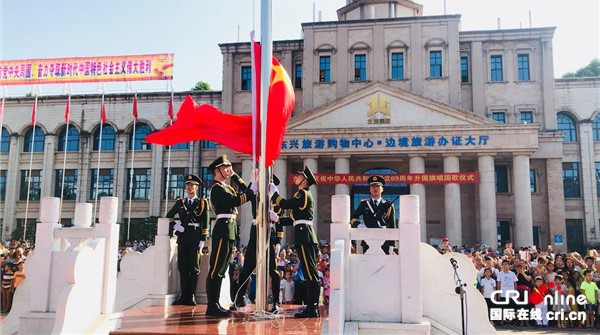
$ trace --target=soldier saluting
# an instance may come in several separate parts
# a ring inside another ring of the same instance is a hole
[[[317,265],[318,253],[318,242],[312,226],[315,205],[309,186],[318,184],[311,170],[306,165],[303,171],[298,171],[299,175],[294,176],[294,184],[298,186],[298,190],[291,199],[284,199],[278,192],[276,185],[272,183],[269,186],[269,193],[273,194],[270,200],[283,210],[290,209],[294,227],[294,243],[299,255],[303,273],[307,281],[307,285],[306,308],[301,312],[295,314],[294,316],[298,318],[306,318],[319,317],[318,304],[320,293],[320,279],[318,275]]]
[[[221,155],[206,168],[214,173],[215,184],[211,188],[210,200],[213,209],[216,214],[216,219],[212,234],[212,244],[210,258],[210,267],[206,282],[207,299],[208,303],[206,313],[207,316],[226,316],[230,315],[230,311],[225,309],[218,303],[220,294],[222,281],[229,266],[229,261],[237,235],[237,207],[248,201],[253,193],[239,176],[234,171],[231,164],[226,155]],[[240,192],[235,191],[231,186],[225,183],[226,178],[231,178],[232,181],[236,183]]]
[[[365,228],[397,228],[395,216],[395,210],[392,202],[389,202],[382,198],[383,188],[385,181],[382,176],[372,176],[367,179],[370,186],[370,192],[371,198],[362,200],[359,205],[354,211],[351,216],[351,224],[353,228],[357,228],[360,222],[358,220],[362,215]],[[394,245],[394,241],[385,241],[381,248],[386,254],[390,254],[393,250]],[[363,252],[366,252],[369,248],[368,244],[362,241]]]
[[[181,297],[173,304],[196,306],[194,296],[196,289],[200,267],[200,254],[203,246],[208,237],[209,231],[209,207],[206,198],[197,198],[197,193],[202,181],[198,176],[191,174],[185,177],[185,184],[187,197],[177,200],[165,217],[173,219],[177,215],[180,220],[174,227],[177,238],[178,257],[177,262],[180,275],[181,291]]]

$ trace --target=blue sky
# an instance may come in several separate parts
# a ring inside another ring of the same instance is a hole
[[[259,34],[260,26],[260,0],[0,0],[0,60],[11,60],[38,58],[77,57],[157,53],[174,53],[174,78],[172,83],[175,91],[189,90],[199,79],[208,82],[213,89],[220,90],[222,78],[222,58],[218,44],[238,41],[248,41],[250,32],[254,26]],[[588,64],[595,57],[600,59],[600,0],[446,0],[446,14],[461,14],[461,30],[496,30],[499,17],[502,29],[529,27],[529,10],[531,12],[533,27],[557,26],[553,42],[555,78],[574,71]],[[301,39],[301,23],[313,21],[313,3],[317,14],[321,12],[323,21],[337,20],[336,10],[346,4],[346,0],[273,0],[273,39]],[[44,85],[37,88],[27,85],[6,87],[5,96],[19,96],[36,89],[42,94],[61,94],[65,89],[63,85]],[[130,89],[140,92],[167,90],[167,81],[131,82]],[[444,0],[413,0],[424,5],[424,15],[444,15]],[[101,89],[98,84],[72,84],[72,93],[96,93]],[[127,91],[126,83],[106,83],[103,88],[107,93]]]

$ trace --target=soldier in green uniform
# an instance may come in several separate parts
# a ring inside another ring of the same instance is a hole
[[[250,199],[252,206],[252,211],[253,217],[252,226],[250,232],[250,237],[244,257],[244,264],[238,282],[240,286],[235,304],[235,308],[246,306],[245,297],[248,285],[248,279],[255,270],[257,263],[257,240],[256,217],[257,197],[254,193]],[[283,237],[283,229],[279,223],[278,225],[279,217],[275,211],[270,211],[270,221],[272,222],[270,232],[269,243],[270,247],[268,251],[269,263],[269,273],[271,280],[271,285],[273,296],[273,302],[272,307],[269,311],[276,314],[279,310],[279,295],[281,279],[279,273],[276,268],[277,256],[281,247],[278,235],[280,231]],[[278,186],[281,181],[273,174],[273,183]],[[257,183],[252,183],[250,187],[254,192],[257,188]]]
[[[318,241],[312,226],[313,225],[314,201],[311,193],[309,187],[317,184],[315,177],[309,168],[306,165],[302,171],[298,171],[299,175],[294,177],[294,184],[298,186],[298,191],[289,199],[284,199],[278,192],[276,185],[272,182],[269,186],[269,193],[272,194],[271,201],[283,210],[290,209],[294,227],[294,243],[299,255],[303,273],[307,281],[307,285],[306,308],[301,312],[295,314],[294,316],[298,318],[306,318],[319,317],[318,304],[320,293],[320,279],[318,275],[317,265],[318,255]]]
[[[229,262],[237,234],[238,234],[236,221],[237,215],[237,207],[248,201],[253,194],[253,191],[247,187],[243,180],[233,171],[232,166],[225,154],[219,157],[208,166],[208,171],[213,171],[215,182],[211,189],[210,200],[213,209],[216,215],[216,219],[212,234],[212,245],[210,257],[210,266],[206,284],[207,297],[208,303],[206,313],[207,316],[227,316],[231,313],[218,304],[221,288],[222,280],[229,266]],[[237,184],[239,192],[235,191],[231,186],[225,183],[226,178],[231,178],[232,181]]]
[[[354,229],[360,226],[359,216],[362,216],[365,228],[397,228],[397,224],[395,216],[395,210],[392,202],[389,202],[382,198],[383,188],[385,181],[382,176],[372,176],[367,179],[370,186],[370,192],[371,198],[362,200],[357,208],[351,215],[351,224]],[[393,253],[394,241],[385,241],[380,248],[387,254]],[[369,245],[362,240],[363,253],[369,249]]]
[[[198,198],[197,193],[202,181],[198,176],[192,174],[185,176],[185,181],[187,197],[177,200],[171,209],[166,215],[167,218],[174,219],[176,214],[181,221],[174,226],[177,242],[178,258],[177,260],[181,286],[181,297],[173,304],[178,305],[188,305],[195,306],[196,304],[194,297],[200,269],[200,254],[209,233],[209,208],[208,201],[204,198]]]

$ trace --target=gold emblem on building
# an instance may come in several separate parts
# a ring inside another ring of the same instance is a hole
[[[380,93],[376,93],[370,97],[367,103],[369,107],[367,112],[368,124],[390,124],[390,118],[391,112],[390,105],[390,101],[388,97],[383,95]]]

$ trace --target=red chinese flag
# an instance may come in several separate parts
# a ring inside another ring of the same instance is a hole
[[[106,114],[105,105],[103,101],[102,100],[100,111],[100,116],[101,122],[102,124],[106,123],[107,117],[106,119]]]
[[[134,96],[133,101],[133,109],[132,113],[133,113],[134,122],[137,122],[138,118],[137,101],[137,96]]]
[[[252,153],[251,137],[252,131],[252,119],[251,115],[237,115],[224,113],[212,106],[207,104],[199,105],[188,95],[177,113],[177,120],[171,125],[159,131],[146,136],[146,142],[164,145],[174,145],[180,143],[201,140],[205,140],[217,142],[230,148],[235,151],[248,154]]]
[[[169,101],[168,114],[170,120],[173,121],[174,116],[173,103],[173,97],[171,96]]]
[[[71,101],[70,96],[67,101],[65,113],[65,121],[68,122],[69,122],[70,106],[70,99]]]
[[[35,101],[34,104],[32,108],[31,121],[31,122],[33,126],[36,122],[37,107],[37,103]]]

